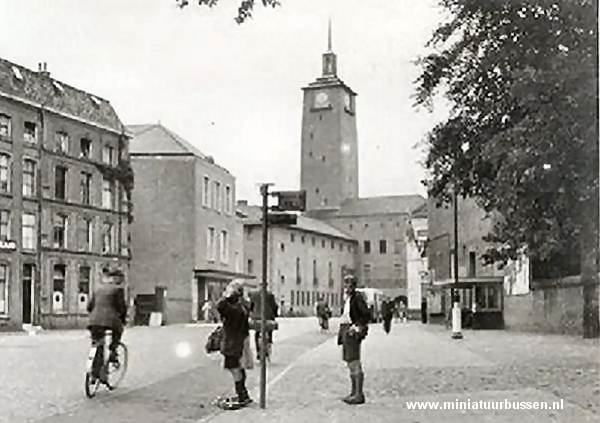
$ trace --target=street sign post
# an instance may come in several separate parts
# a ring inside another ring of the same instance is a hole
[[[302,190],[298,191],[282,191],[271,193],[278,198],[278,205],[272,209],[274,210],[281,211],[305,211],[306,207],[306,190]]]

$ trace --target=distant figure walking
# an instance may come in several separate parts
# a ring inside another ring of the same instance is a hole
[[[386,334],[389,334],[391,330],[391,326],[394,310],[394,302],[387,297],[382,301],[382,309],[383,327]]]
[[[329,330],[329,319],[332,314],[328,304],[325,300],[322,299],[317,302],[316,309],[316,314],[318,318],[320,328],[322,332]]]

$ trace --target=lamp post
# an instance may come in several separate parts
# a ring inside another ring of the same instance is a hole
[[[454,287],[451,291],[452,309],[452,339],[462,339],[462,323],[460,301],[458,292],[459,286],[459,277],[458,254],[459,249],[458,234],[458,178],[455,178],[453,197],[454,231]],[[466,142],[461,144],[461,149],[463,153],[467,152],[469,148],[468,142]]]

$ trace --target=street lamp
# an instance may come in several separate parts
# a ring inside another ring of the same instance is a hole
[[[462,339],[463,337],[461,330],[462,323],[461,318],[460,298],[458,294],[459,284],[458,252],[459,251],[458,232],[458,178],[455,178],[454,191],[453,196],[454,210],[454,289],[451,290],[451,299],[453,304],[452,313],[452,332],[451,339]],[[461,143],[461,149],[464,154],[469,150],[469,142]]]

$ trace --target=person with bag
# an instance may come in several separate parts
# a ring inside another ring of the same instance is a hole
[[[368,331],[368,324],[370,320],[370,311],[362,294],[356,290],[357,284],[356,278],[352,275],[347,275],[344,279],[344,285],[346,296],[338,334],[338,344],[342,345],[343,355],[343,359],[347,364],[349,370],[351,382],[351,393],[342,399],[346,403],[351,405],[362,404],[366,401],[363,390],[364,376],[361,361],[361,343],[366,338]]]
[[[233,378],[237,397],[233,400],[227,401],[220,406],[227,409],[236,409],[247,405],[252,402],[245,385],[246,379],[246,369],[253,368],[253,363],[249,339],[249,309],[243,298],[243,283],[234,280],[228,284],[221,299],[217,302],[217,309],[221,317],[223,330],[220,350],[224,358],[224,368],[230,371]]]

